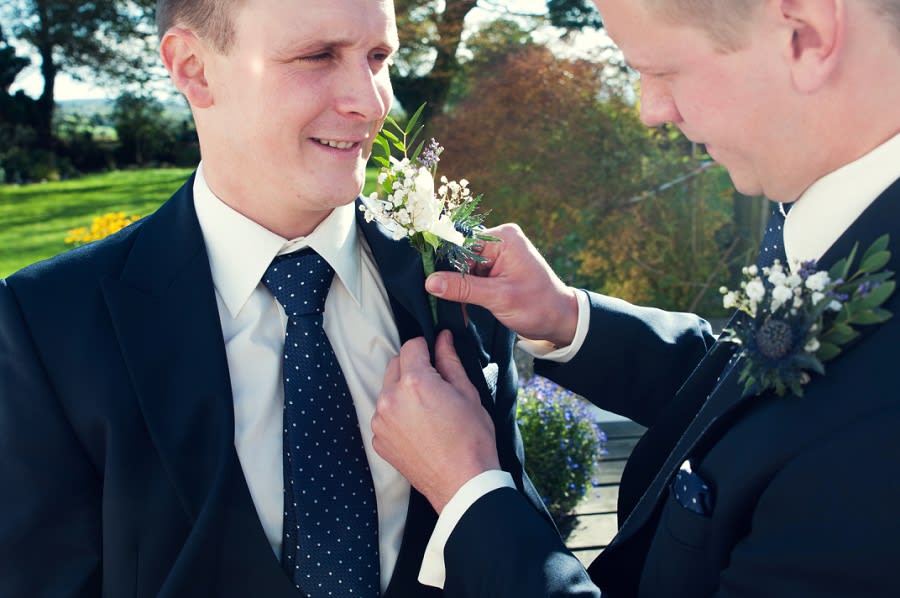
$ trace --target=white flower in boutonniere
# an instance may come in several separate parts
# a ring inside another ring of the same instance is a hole
[[[439,178],[440,184],[436,189],[437,168],[443,149],[433,138],[427,146],[422,142],[415,149],[411,149],[422,127],[416,128],[424,105],[414,113],[405,129],[389,116],[384,127],[375,140],[374,148],[380,148],[382,155],[373,155],[373,159],[382,166],[377,179],[378,187],[360,207],[368,222],[375,220],[389,230],[396,241],[407,237],[421,255],[426,277],[435,271],[436,261],[444,260],[461,273],[468,273],[470,264],[484,260],[478,254],[481,242],[498,240],[481,232],[485,216],[474,213],[481,200],[481,196],[472,196],[467,180],[449,181],[444,177]],[[433,317],[436,321],[436,298],[430,296]],[[394,157],[394,151],[399,152],[399,157]]]
[[[723,332],[723,340],[740,345],[744,363],[739,379],[744,385],[743,396],[758,395],[772,388],[781,397],[789,390],[796,396],[803,396],[802,386],[811,380],[809,371],[825,375],[824,363],[838,356],[844,346],[860,336],[853,326],[880,324],[893,315],[881,307],[894,291],[893,271],[881,270],[888,264],[891,255],[888,249],[889,237],[885,235],[875,241],[862,257],[858,270],[851,275],[850,271],[858,251],[858,243],[848,257],[838,262],[828,271],[819,271],[815,262],[798,263],[792,274],[777,261],[770,267],[759,270],[755,265],[743,269],[744,279],[739,290],[721,289],[724,307],[737,309],[750,317],[737,319],[734,327]]]

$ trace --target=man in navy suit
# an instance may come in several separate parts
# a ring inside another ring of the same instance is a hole
[[[439,343],[434,369],[420,340],[407,343],[389,369],[373,423],[376,450],[403,471],[442,514],[420,578],[454,596],[607,596],[618,597],[785,596],[899,596],[900,578],[897,574],[900,494],[900,386],[896,377],[900,298],[896,293],[883,305],[895,318],[860,330],[861,336],[803,386],[804,396],[779,396],[772,390],[744,398],[738,378],[747,360],[732,343],[716,342],[705,322],[688,314],[669,313],[566,287],[517,228],[508,225],[491,231],[504,242],[486,247],[484,277],[431,276],[427,287],[438,296],[483,305],[524,338],[537,357],[536,370],[604,407],[649,427],[632,454],[621,481],[618,534],[585,572],[548,525],[533,515],[511,483],[481,480],[493,457],[487,414],[479,407],[475,392],[452,366],[452,350]],[[885,234],[890,234],[888,271],[900,269],[900,2],[893,0],[768,0],[764,1],[596,0],[608,31],[641,76],[641,119],[650,126],[672,123],[727,168],[738,190],[792,204],[783,226],[783,248],[791,265],[815,259],[824,270]],[[782,250],[774,233],[766,255]],[[696,503],[683,491],[697,483]]]
[[[372,451],[370,423],[387,362],[407,339],[424,336],[433,345],[439,327],[452,330],[462,367],[493,419],[500,462],[539,510],[541,502],[523,473],[521,444],[513,418],[516,389],[511,333],[484,311],[439,301],[438,324],[433,323],[418,252],[362,218],[357,203],[372,142],[392,103],[388,63],[398,44],[391,0],[245,0],[238,2],[161,0],[158,4],[161,56],[175,85],[191,103],[203,159],[195,174],[157,212],[111,237],[28,268],[0,282],[0,596],[300,596],[279,562],[283,541],[282,365],[287,315],[260,279],[276,256],[309,246],[336,271],[324,305],[324,329],[345,377],[377,499],[378,546],[371,566],[379,570],[381,596],[440,596],[441,592],[417,583],[418,568],[437,515],[401,474]],[[359,533],[353,528],[332,530],[340,543]]]

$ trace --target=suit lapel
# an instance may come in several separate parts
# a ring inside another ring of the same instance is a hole
[[[357,223],[371,250],[388,295],[401,343],[422,335],[433,352],[436,333],[429,304],[424,289],[424,271],[416,250],[404,239],[396,241],[376,222],[367,223],[358,210]],[[409,506],[401,546],[391,580],[385,593],[386,597],[400,597],[417,593],[421,587],[416,580],[426,544],[437,520],[437,515],[423,496],[413,488],[410,492]]]
[[[224,479],[233,443],[233,410],[227,362],[208,261],[192,200],[192,177],[169,201],[143,223],[119,279],[105,280],[103,288],[120,346],[151,437],[179,492],[186,511],[196,519],[214,485]]]
[[[361,212],[357,209],[357,224],[364,236],[371,250],[388,294],[401,342],[423,335],[432,349],[436,333],[432,319],[430,308],[424,289],[424,271],[416,250],[404,239],[395,241],[381,225],[375,222],[366,222]]]
[[[608,576],[613,567],[632,551],[624,547],[637,536],[648,541],[653,536],[644,529],[649,521],[656,520],[653,516],[659,509],[661,496],[675,472],[698,445],[706,446],[721,434],[740,407],[750,400],[780,400],[768,393],[762,397],[741,397],[742,387],[738,380],[743,360],[739,358],[706,399],[702,389],[710,387],[708,381],[714,374],[712,368],[703,364],[714,354],[715,346],[681,389],[673,404],[678,403],[685,392],[688,402],[696,406],[698,398],[702,406],[690,422],[649,486],[621,527],[618,533],[604,552],[591,566],[592,575],[599,579]],[[900,181],[896,181],[848,228],[819,261],[821,269],[826,269],[850,253],[854,244],[858,242],[861,253],[878,237],[885,233],[891,233],[892,260],[888,268],[896,271],[900,265],[900,239],[897,201],[900,201]],[[666,421],[662,417],[657,421]]]
[[[424,272],[419,254],[406,239],[395,240],[376,222],[367,223],[357,211],[357,222],[371,250],[388,294],[401,342],[423,335],[433,355],[437,330],[449,328],[453,334],[455,347],[471,380],[481,394],[482,402],[491,407],[492,395],[486,384],[479,359],[483,352],[470,324],[465,321],[461,305],[438,300],[438,325],[433,322],[431,308],[424,287]],[[437,519],[437,515],[423,496],[412,488],[404,535],[394,572],[385,596],[420,595],[427,590],[416,581],[424,550]]]

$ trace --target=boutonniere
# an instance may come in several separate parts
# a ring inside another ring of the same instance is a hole
[[[744,384],[743,396],[758,395],[772,388],[781,397],[789,390],[796,396],[803,396],[802,386],[810,380],[810,372],[825,375],[824,363],[838,356],[844,346],[860,336],[855,326],[881,324],[893,315],[881,307],[894,291],[893,271],[882,270],[890,261],[889,237],[885,235],[876,240],[863,255],[855,272],[850,273],[859,251],[857,243],[848,257],[838,261],[829,271],[819,270],[815,262],[798,263],[792,272],[776,261],[771,267],[759,269],[755,266],[744,268],[740,290],[732,291],[722,287],[724,307],[737,309],[750,317],[737,319],[734,327],[723,332],[723,340],[739,345],[745,362],[738,381]]]
[[[437,178],[437,167],[444,148],[434,139],[414,145],[423,127],[417,124],[425,105],[421,105],[403,128],[391,117],[386,118],[385,125],[376,137],[373,149],[373,160],[380,164],[376,191],[370,194],[360,207],[367,222],[377,221],[389,231],[395,240],[407,238],[421,256],[426,277],[435,271],[436,262],[441,261],[448,263],[460,273],[468,273],[470,265],[484,260],[478,253],[480,242],[498,240],[481,232],[485,214],[477,214],[476,210],[482,198],[472,194],[467,180],[451,181],[444,177]],[[433,318],[437,322],[437,299],[429,294]]]

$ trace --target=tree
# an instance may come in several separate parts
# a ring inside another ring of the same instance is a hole
[[[640,122],[636,108],[620,96],[621,89],[608,81],[606,64],[560,58],[539,44],[514,45],[474,72],[468,97],[433,122],[434,133],[446,148],[439,169],[449,178],[468,178],[474,193],[483,193],[490,225],[511,220],[520,224],[554,269],[568,283],[667,308],[714,310],[721,302],[717,294],[718,282],[728,277],[737,255],[731,227],[731,189],[721,170],[706,168],[704,160],[674,127],[649,129]],[[699,173],[657,192],[644,194],[695,170]]]
[[[461,70],[460,54],[466,17],[479,5],[479,0],[395,0],[401,47],[392,74],[395,95],[406,109],[414,109],[423,103],[428,103],[424,115],[426,123],[432,116],[443,112],[454,80]],[[600,27],[602,24],[596,11],[588,0],[547,0],[549,23],[570,30],[578,30],[588,27]],[[517,15],[486,0],[481,0],[487,9],[500,10],[505,14],[528,17],[544,17],[540,15]]]
[[[74,2],[70,0],[12,0],[6,2],[3,10],[12,23],[12,31],[16,38],[30,45],[40,59],[40,69],[43,80],[43,89],[37,101],[37,121],[35,125],[40,146],[53,148],[52,122],[55,105],[54,90],[57,75],[65,70],[78,78],[82,72],[105,73],[113,77],[128,73],[133,76],[139,74],[146,55],[139,47],[152,35],[150,16],[155,5],[154,0],[98,0],[91,2]]]
[[[0,89],[4,96],[8,94],[9,89],[21,71],[30,64],[30,60],[23,57],[17,56],[16,49],[8,44],[3,33],[2,27],[0,27]]]
[[[593,3],[588,0],[546,0],[551,24],[569,30],[581,30],[587,28],[602,28],[602,21]]]
[[[120,144],[120,154],[124,162],[142,165],[147,161],[159,159],[172,150],[175,140],[175,135],[172,124],[165,116],[165,108],[161,102],[151,97],[125,92],[117,99],[111,116]]]

